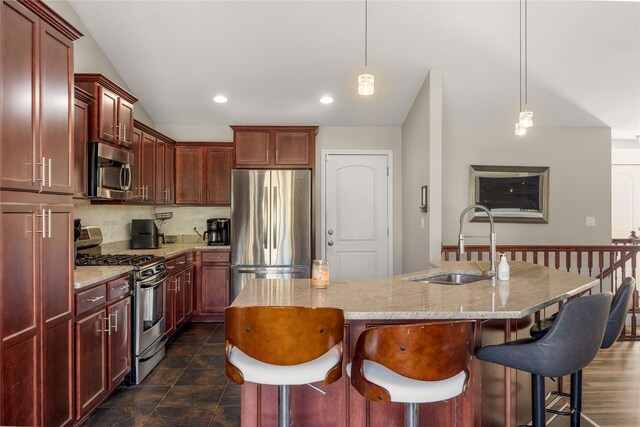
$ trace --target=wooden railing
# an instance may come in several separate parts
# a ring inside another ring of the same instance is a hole
[[[497,253],[505,253],[511,261],[524,261],[532,263],[598,278],[599,286],[591,290],[597,292],[609,291],[615,293],[623,278],[630,276],[636,278],[640,248],[637,240],[625,239],[616,239],[611,246],[580,246],[566,245],[549,246],[535,245],[531,246],[521,245],[497,245]],[[461,257],[458,250],[458,246],[452,245],[442,246],[442,260],[455,260],[480,261],[489,259],[489,246],[465,246],[465,254]],[[620,340],[636,340],[640,339],[637,328],[639,295],[636,287],[629,314],[630,327],[625,327],[621,335]]]

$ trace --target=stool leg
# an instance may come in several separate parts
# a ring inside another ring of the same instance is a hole
[[[545,393],[544,376],[533,374],[531,375],[532,397],[532,427],[545,427]]]
[[[419,427],[419,405],[416,403],[405,403],[405,427]]]
[[[580,426],[582,398],[582,370],[580,370],[572,374],[571,373],[570,398],[570,407],[572,411],[571,420],[571,427],[578,427]]]
[[[278,420],[278,427],[291,427],[290,402],[290,385],[279,385],[278,388],[279,397]]]

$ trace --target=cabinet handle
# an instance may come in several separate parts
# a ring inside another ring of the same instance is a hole
[[[48,228],[47,232],[48,234],[48,238],[51,238],[52,236],[52,211],[50,208],[48,211]]]
[[[147,200],[149,199],[149,187],[146,185],[144,186],[145,190],[145,194],[144,199]]]
[[[101,295],[101,296],[90,297],[83,300],[86,302],[94,303],[95,302],[105,297],[103,296],[105,295]]]
[[[116,311],[110,316],[114,316],[114,322],[113,320],[114,325],[111,325],[111,319],[109,319],[109,327],[110,329],[113,328],[114,332],[118,333],[118,311]]]
[[[181,292],[181,279],[179,278],[177,278],[177,292]]]
[[[108,316],[101,319],[107,322],[104,330],[102,331],[108,333],[108,335],[111,335],[111,320],[110,316]]]
[[[36,233],[42,233],[42,237],[43,239],[48,237],[51,238],[51,209],[47,210],[46,209],[42,209],[42,214],[40,215],[36,215],[36,217],[41,218],[41,222],[42,230],[40,231],[36,231]],[[47,225],[48,223],[49,230],[47,230]],[[47,211],[48,213],[48,221],[47,218]]]
[[[46,171],[46,160],[44,156],[43,156],[41,162],[37,163],[36,164],[36,165],[41,167],[41,178],[37,178],[36,181],[42,182],[42,186],[43,188],[46,184],[46,177],[45,179]]]
[[[118,286],[114,286],[113,285],[112,290],[125,290],[129,289],[129,285],[127,281],[125,285]]]
[[[176,263],[182,265],[187,263],[185,262],[187,261],[180,261]]]
[[[50,157],[48,160],[48,184],[46,184],[44,180],[44,175],[43,178],[43,185],[48,185],[48,187],[51,187],[52,185],[52,160]],[[43,174],[44,172],[44,166],[43,168]],[[44,157],[43,160],[44,162]]]
[[[167,271],[168,270],[171,270],[175,268],[175,266],[166,266]]]
[[[186,278],[187,276],[186,283],[190,285],[191,283],[191,273],[190,271],[186,273]]]

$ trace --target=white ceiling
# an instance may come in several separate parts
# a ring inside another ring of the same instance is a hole
[[[376,93],[371,98],[356,95],[356,76],[364,71],[364,1],[69,1],[88,29],[156,125],[305,124],[332,126],[400,126],[430,68],[444,70],[444,122],[453,125],[514,125],[519,107],[519,1],[369,1],[368,71],[375,75]],[[536,126],[611,126],[615,138],[630,138],[640,133],[640,2],[590,1],[528,1],[528,97]],[[224,94],[230,99],[224,106],[212,102],[213,95]],[[319,104],[318,99],[327,93],[336,100],[332,105]]]

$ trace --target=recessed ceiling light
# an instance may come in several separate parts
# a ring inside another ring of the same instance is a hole
[[[218,95],[213,98],[214,102],[219,103],[225,103],[229,100],[224,96],[222,95]]]
[[[321,103],[326,104],[330,104],[334,102],[333,98],[329,96],[324,96],[319,99],[320,104]]]

